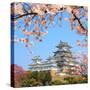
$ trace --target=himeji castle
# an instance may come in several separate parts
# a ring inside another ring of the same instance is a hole
[[[54,69],[52,70],[57,70],[58,69],[57,66],[56,60],[54,58],[50,58],[47,60],[46,61],[42,61],[42,58],[41,60],[40,56],[36,56],[32,59],[33,61],[32,65],[31,63],[30,65],[30,69],[33,71],[44,71]]]
[[[29,65],[31,70],[34,71],[43,71],[50,70],[54,70],[61,75],[64,75],[69,74],[67,75],[71,74],[75,74],[77,72],[75,71],[79,71],[75,69],[78,69],[75,67],[80,65],[73,60],[72,52],[70,51],[71,47],[69,46],[67,42],[62,42],[61,40],[58,46],[55,47],[57,47],[57,51],[53,53],[55,54],[51,57],[50,55],[49,58],[47,60],[43,61],[40,56],[36,56],[32,58],[33,62],[33,63]]]

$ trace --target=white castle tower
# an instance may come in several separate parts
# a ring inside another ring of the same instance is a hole
[[[33,57],[32,61],[33,59],[33,63],[29,65],[31,70],[34,71],[44,71],[48,70],[49,71],[54,70],[55,72],[56,73],[60,75],[73,75],[76,70],[75,66],[78,65],[73,59],[72,53],[70,49],[71,49],[71,45],[70,47],[67,42],[62,42],[61,40],[58,46],[55,47],[57,47],[57,51],[53,53],[55,54],[51,57],[50,55],[49,58],[45,61],[44,61],[39,57],[41,56],[37,56]]]

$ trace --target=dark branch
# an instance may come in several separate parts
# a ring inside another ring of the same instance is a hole
[[[86,31],[86,30],[82,24],[80,20],[75,14],[72,10],[72,13],[75,18],[75,20],[77,20],[82,29]]]
[[[25,16],[32,15],[36,16],[37,15],[39,14],[35,13],[31,12],[33,13],[26,13],[22,15],[20,15],[16,17],[12,16],[14,17],[11,17],[12,20],[16,20]]]

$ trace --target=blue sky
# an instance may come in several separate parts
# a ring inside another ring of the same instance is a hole
[[[14,63],[18,65],[23,67],[23,68],[27,70],[29,67],[28,65],[32,63],[32,60],[31,59],[33,56],[40,55],[43,60],[47,59],[49,55],[53,55],[53,52],[57,50],[56,47],[59,44],[60,40],[67,42],[72,46],[72,52],[85,51],[87,51],[87,49],[83,48],[83,49],[77,46],[76,44],[76,40],[83,40],[84,36],[81,36],[76,33],[76,30],[71,30],[70,27],[70,23],[67,21],[62,20],[61,25],[61,27],[56,24],[53,26],[48,28],[48,34],[43,37],[43,42],[35,42],[35,45],[34,46],[30,48],[32,50],[33,54],[30,54],[28,50],[25,48],[23,44],[19,43],[15,43],[14,46],[15,49],[14,54]],[[16,26],[15,34],[19,35],[17,36],[19,37],[23,37],[24,35],[18,30],[16,29],[18,29]],[[63,18],[65,18],[69,17],[69,15],[66,11],[63,15]],[[22,20],[18,23],[22,25],[23,28],[24,26],[24,25],[22,21]]]

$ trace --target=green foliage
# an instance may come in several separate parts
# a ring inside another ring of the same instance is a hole
[[[58,85],[71,84],[76,84],[87,83],[88,81],[87,76],[71,76],[73,77],[67,76],[69,77],[66,77],[63,79],[54,80],[52,83],[52,85]]]
[[[51,83],[51,79],[52,79],[50,74],[49,71],[42,71],[38,72],[37,71],[33,72],[27,75],[29,75],[27,78],[27,79],[23,77],[23,79],[21,76],[21,86],[25,87],[36,86],[41,86],[50,85]]]
[[[68,77],[63,79],[68,82],[66,83],[68,84],[74,84],[83,83],[87,83],[88,81],[87,77],[81,76],[76,76],[72,77]]]
[[[23,88],[24,87],[37,86],[38,84],[38,82],[34,79],[33,78],[29,80],[24,80],[22,83]]]
[[[23,87],[27,87],[40,86],[54,85],[58,85],[71,84],[86,83],[88,82],[88,77],[86,76],[75,76],[69,77],[71,76],[63,77],[65,76],[61,77],[59,75],[59,79],[57,75],[56,77],[57,79],[52,81],[52,79],[51,75],[49,71],[44,71],[36,72],[38,71],[33,72],[29,72],[29,71],[23,74],[24,75],[19,76],[19,79],[18,80],[20,81],[16,81],[16,83],[17,87],[21,87],[19,86]]]
[[[36,80],[38,80],[38,71],[35,71],[31,73],[29,77],[29,79],[34,78]]]
[[[49,85],[51,81],[52,78],[51,77],[50,73],[47,71],[42,71],[38,73],[38,80],[44,85]]]
[[[59,85],[64,84],[64,81],[60,80],[56,80],[52,82],[52,85]]]

